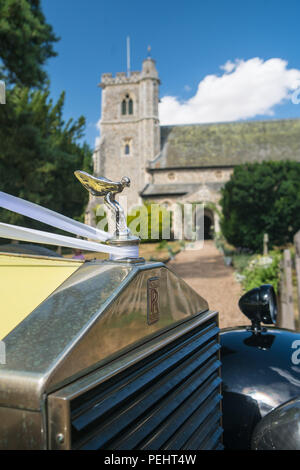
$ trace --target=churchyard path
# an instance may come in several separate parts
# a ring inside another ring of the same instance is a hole
[[[175,259],[169,262],[168,266],[181,277],[199,294],[207,300],[210,309],[219,311],[220,327],[223,328],[240,325],[245,325],[250,323],[244,315],[240,311],[238,307],[238,301],[242,293],[241,285],[234,279],[234,268],[225,266],[223,257],[216,247],[213,241],[209,240],[205,240],[203,248],[196,250],[185,250],[176,255]]]

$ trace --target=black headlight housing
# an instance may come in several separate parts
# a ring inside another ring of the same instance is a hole
[[[250,320],[254,329],[260,328],[260,323],[269,324],[276,324],[277,314],[277,306],[276,295],[273,286],[269,284],[265,284],[253,289],[249,291],[242,296],[239,301],[239,308]]]

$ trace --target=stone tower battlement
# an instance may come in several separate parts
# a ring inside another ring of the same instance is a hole
[[[124,72],[117,72],[115,77],[110,73],[106,73],[102,74],[101,79],[101,83],[98,85],[102,88],[103,88],[108,85],[114,85],[125,84],[136,83],[140,81],[141,77],[141,72],[137,71],[132,71],[129,76]]]
[[[111,85],[130,84],[135,84],[141,81],[141,80],[150,79],[158,80],[159,83],[158,73],[155,66],[155,62],[152,58],[147,58],[143,63],[142,71],[133,71],[128,75],[124,72],[117,72],[115,77],[110,73],[106,73],[102,74],[101,78],[101,82],[99,84],[100,88],[104,88]]]

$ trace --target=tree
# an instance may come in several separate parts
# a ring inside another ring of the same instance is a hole
[[[293,236],[300,228],[300,163],[292,161],[277,161],[242,165],[235,167],[233,174],[223,189],[221,203],[223,211],[221,226],[223,233],[227,240],[235,246],[247,248],[258,251],[262,250],[264,232],[269,234],[269,247],[283,245],[293,240]]]
[[[142,205],[133,207],[127,217],[127,225],[133,235],[140,237],[142,242],[156,242],[159,240],[166,240],[171,238],[172,218],[172,214],[162,205],[157,204],[154,202],[147,201]],[[107,209],[104,204],[99,204],[95,210],[96,225],[103,230],[108,230],[108,224]]]
[[[0,0],[0,79],[4,79],[8,85],[5,105],[0,106],[0,189],[4,191],[60,212],[73,218],[82,219],[83,211],[88,199],[87,193],[81,186],[73,175],[74,170],[79,169],[91,170],[91,151],[87,144],[81,144],[86,121],[82,115],[75,121],[71,120],[65,123],[62,116],[65,97],[64,91],[55,105],[49,97],[49,84],[43,67],[47,59],[56,55],[53,49],[53,43],[58,40],[51,27],[46,21],[40,6],[40,0]],[[35,228],[46,228],[35,222],[13,213],[1,210],[1,220],[10,223],[15,223]]]
[[[42,68],[47,59],[58,55],[54,52],[52,44],[58,40],[53,31],[51,25],[47,24],[40,6],[40,0],[0,0],[0,78],[6,81],[7,85],[12,84],[22,85],[31,87],[40,86],[45,83],[47,76],[46,72]]]
[[[64,124],[62,117],[65,96],[63,92],[55,105],[49,98],[49,89],[41,90],[31,90],[27,88],[16,86],[7,92],[7,105],[3,106],[3,111],[0,115],[0,190],[18,196],[77,219],[82,218],[83,211],[88,199],[87,191],[80,185],[74,175],[75,169],[84,169],[91,172],[91,151],[87,144],[80,144],[85,125],[85,120],[82,116],[76,121],[71,120]],[[24,218],[17,214],[2,210],[1,215],[1,220],[8,223],[20,224],[37,228],[42,228],[37,223],[28,219],[24,223]]]

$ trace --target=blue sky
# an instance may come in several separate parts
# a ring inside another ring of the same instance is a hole
[[[176,123],[230,121],[242,119],[275,119],[300,117],[300,104],[295,104],[300,96],[300,57],[299,53],[300,35],[300,2],[296,0],[253,0],[249,1],[223,0],[210,1],[206,0],[153,0],[149,2],[133,0],[115,0],[111,2],[96,0],[41,0],[42,7],[47,20],[61,39],[55,46],[59,56],[49,60],[46,68],[50,78],[52,98],[57,99],[62,90],[66,90],[65,118],[78,117],[83,114],[87,119],[86,140],[92,147],[99,132],[96,125],[100,117],[101,89],[97,87],[102,73],[126,71],[126,36],[131,36],[131,70],[140,70],[142,61],[147,55],[147,46],[151,45],[151,55],[155,59],[161,80],[160,95],[162,101],[160,109],[162,123]]]

